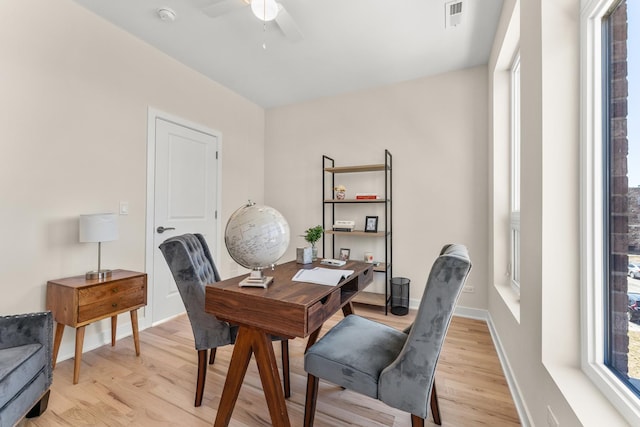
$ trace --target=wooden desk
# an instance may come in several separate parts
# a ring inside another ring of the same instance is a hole
[[[74,371],[73,384],[78,383],[85,329],[85,325],[110,317],[111,319],[111,335],[112,347],[116,343],[117,315],[129,311],[131,319],[136,356],[140,354],[138,331],[137,309],[146,305],[147,299],[147,274],[123,270],[114,270],[111,277],[101,280],[97,279],[87,280],[84,275],[49,281],[47,285],[47,309],[52,311],[53,317],[56,322],[56,328],[53,351],[53,367],[55,368],[58,353],[62,339],[65,325],[76,328]]]
[[[228,426],[252,353],[254,353],[273,426],[290,426],[283,390],[281,386],[275,357],[269,334],[290,338],[309,336],[307,348],[316,341],[323,323],[341,308],[346,315],[352,314],[351,300],[373,280],[372,264],[350,260],[342,269],[354,270],[354,274],[334,287],[301,282],[295,282],[291,280],[299,269],[321,266],[318,262],[304,266],[293,261],[275,267],[275,271],[264,271],[267,275],[275,277],[268,289],[239,287],[238,284],[246,275],[207,285],[206,289],[205,310],[219,318],[238,325],[239,329],[214,426]]]

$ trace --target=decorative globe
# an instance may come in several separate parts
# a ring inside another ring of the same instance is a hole
[[[290,237],[290,229],[288,223],[281,213],[271,207],[256,204],[250,201],[249,203],[235,211],[231,216],[226,226],[225,233],[225,244],[230,255],[237,263],[246,268],[257,270],[274,265],[284,254],[288,248]]]

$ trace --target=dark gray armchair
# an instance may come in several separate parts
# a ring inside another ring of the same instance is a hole
[[[52,363],[53,323],[51,313],[47,311],[38,313],[6,316],[0,316],[0,426],[14,426],[26,416],[30,418],[41,415],[47,408],[52,378]]]
[[[386,325],[354,315],[347,316],[309,349],[305,355],[304,366],[308,376],[305,412],[305,426],[313,425],[318,388],[318,379],[322,378],[345,388],[379,400],[392,407],[411,413],[413,426],[424,426],[424,419],[428,416],[429,402],[432,406],[437,400],[431,400],[435,370],[457,299],[471,268],[467,250],[463,245],[446,245],[433,264],[414,323],[408,332],[399,331]],[[434,421],[440,425],[439,414],[434,414]]]
[[[202,401],[207,369],[207,352],[210,348],[209,364],[214,364],[216,348],[222,346],[235,343],[238,327],[219,320],[214,316],[205,311],[205,285],[220,281],[220,277],[205,240],[201,234],[186,234],[167,239],[159,247],[163,254],[172,273],[185,306],[193,331],[196,349],[198,353],[198,368],[195,407],[200,406]],[[281,343],[282,349],[282,355],[284,391],[286,397],[290,397],[290,381],[289,370],[288,341],[284,338]],[[273,340],[281,340],[277,336]]]

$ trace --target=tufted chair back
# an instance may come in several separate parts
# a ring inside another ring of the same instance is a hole
[[[204,350],[233,343],[237,327],[230,327],[228,323],[219,320],[214,316],[205,312],[205,288],[206,284],[220,281],[220,277],[203,236],[199,234],[185,234],[167,239],[159,246],[166,260],[171,271],[186,309],[190,321],[194,336],[196,350]]]
[[[471,268],[471,263],[466,247],[458,244],[452,244],[444,247],[432,267],[416,317],[407,339],[400,353],[394,361],[381,372],[379,380],[378,398],[392,407],[404,410],[422,418],[426,417],[437,363],[453,313],[457,300]]]

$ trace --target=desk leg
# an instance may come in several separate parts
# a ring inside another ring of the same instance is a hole
[[[55,369],[58,354],[62,339],[64,331],[65,325],[60,323],[56,323],[56,328],[53,348],[52,361],[52,369]]]
[[[81,326],[76,329],[75,355],[74,363],[74,367],[73,384],[77,384],[79,379],[79,375],[82,356],[82,351],[85,332],[85,326]]]
[[[238,333],[219,406],[217,415],[214,425],[216,427],[224,427],[228,426],[252,353],[254,353],[271,418],[273,427],[290,427],[283,390],[280,381],[276,360],[271,340],[266,333],[253,328],[240,326]]]
[[[251,338],[244,327],[240,327],[233,351],[227,374],[214,425],[216,427],[225,427],[229,424],[234,407],[252,354]]]
[[[345,317],[351,314],[354,314],[354,311],[352,302],[349,302],[342,307],[343,314]]]
[[[319,335],[321,331],[322,325],[319,327],[314,331],[310,334],[306,344],[305,353],[306,353],[309,348],[316,342]]]
[[[253,349],[267,403],[271,417],[273,427],[289,427],[290,423],[288,415],[282,386],[281,385],[275,356],[271,340],[266,333],[259,331],[255,329],[251,329],[253,345]]]
[[[140,356],[140,350],[139,335],[138,322],[137,309],[131,311],[130,314],[133,333],[134,344],[135,348],[136,356]]]
[[[115,346],[116,340],[117,320],[117,315],[111,317],[111,343],[112,347]]]

